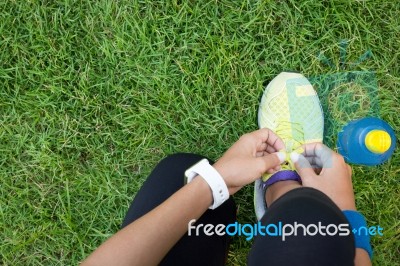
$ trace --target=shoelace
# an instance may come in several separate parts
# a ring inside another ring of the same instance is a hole
[[[304,132],[301,124],[293,122],[286,121],[282,121],[278,120],[277,123],[278,125],[275,132],[285,143],[286,149],[281,151],[283,151],[286,153],[286,158],[287,164],[280,165],[283,170],[294,170],[295,168],[293,163],[290,158],[290,154],[294,151],[298,153],[302,153],[304,151],[302,147],[304,143]]]
[[[291,152],[303,153],[304,149],[301,147],[304,143],[304,132],[301,124],[282,120],[277,120],[277,126],[275,132],[280,138],[284,141],[286,149],[279,151],[285,152],[286,156],[285,163],[281,164],[281,170],[295,170],[294,164],[291,160],[290,156]],[[267,173],[262,176],[262,180],[265,181],[269,179],[273,175]],[[297,135],[294,139],[293,135]]]

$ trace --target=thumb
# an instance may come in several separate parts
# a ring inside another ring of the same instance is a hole
[[[257,159],[260,165],[260,169],[262,173],[264,173],[268,171],[268,170],[276,167],[284,162],[286,158],[286,153],[282,152],[274,152],[276,153],[269,154],[265,156],[258,157]]]
[[[292,152],[290,155],[291,161],[293,162],[298,173],[304,182],[304,180],[306,180],[311,177],[315,177],[316,173],[315,175],[314,169],[313,169],[308,161],[303,155],[296,152]]]

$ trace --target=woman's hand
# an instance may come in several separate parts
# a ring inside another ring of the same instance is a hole
[[[352,172],[350,166],[346,164],[342,156],[336,153],[321,143],[312,143],[304,145],[304,151],[302,155],[291,153],[291,159],[295,164],[297,171],[301,177],[303,186],[308,187],[312,187],[319,190],[331,198],[334,203],[342,210],[356,210],[351,176]],[[322,169],[318,175],[317,173],[319,169]]]
[[[331,198],[334,203],[342,210],[356,210],[353,187],[351,178],[352,172],[351,167],[346,164],[342,156],[336,153],[321,143],[313,143],[304,145],[304,154],[291,154],[291,159],[295,164],[297,171],[301,177],[303,186],[312,187],[319,190]],[[372,265],[368,254],[365,249],[356,248],[355,265]]]
[[[268,129],[264,128],[244,135],[226,151],[224,155],[213,165],[223,178],[225,181],[231,195],[235,193],[241,188],[246,185],[253,182],[267,172],[272,173],[280,169],[280,164],[285,160],[285,153],[277,152],[285,147],[283,142],[275,133]]]

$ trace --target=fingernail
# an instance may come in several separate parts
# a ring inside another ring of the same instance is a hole
[[[290,155],[290,158],[293,163],[294,163],[298,162],[300,154],[296,152],[292,152]]]
[[[280,161],[280,163],[283,163],[286,159],[286,153],[284,152],[277,152],[276,154],[278,157]]]

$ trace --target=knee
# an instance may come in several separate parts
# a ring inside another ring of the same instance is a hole
[[[207,157],[197,154],[189,153],[176,153],[169,155],[162,159],[159,164],[168,165],[173,165],[180,168],[179,166],[185,167],[188,168],[199,161],[203,159],[208,159],[212,164],[213,162],[214,161],[210,161]]]
[[[193,165],[205,157],[197,154],[187,153],[176,153],[167,156],[159,162],[153,171],[153,175],[165,179],[177,178],[182,179],[186,170]]]
[[[166,182],[175,182],[175,178],[180,184],[184,179],[184,172],[189,168],[202,159],[207,158],[198,154],[184,153],[176,153],[167,156],[159,162],[153,171],[153,175],[158,176],[158,179],[165,181],[170,180]]]
[[[146,181],[148,183],[152,183],[157,184],[167,190],[171,193],[171,194],[184,185],[184,172],[193,165],[205,157],[200,155],[187,153],[177,153],[175,154],[169,155],[160,161],[156,166]]]

